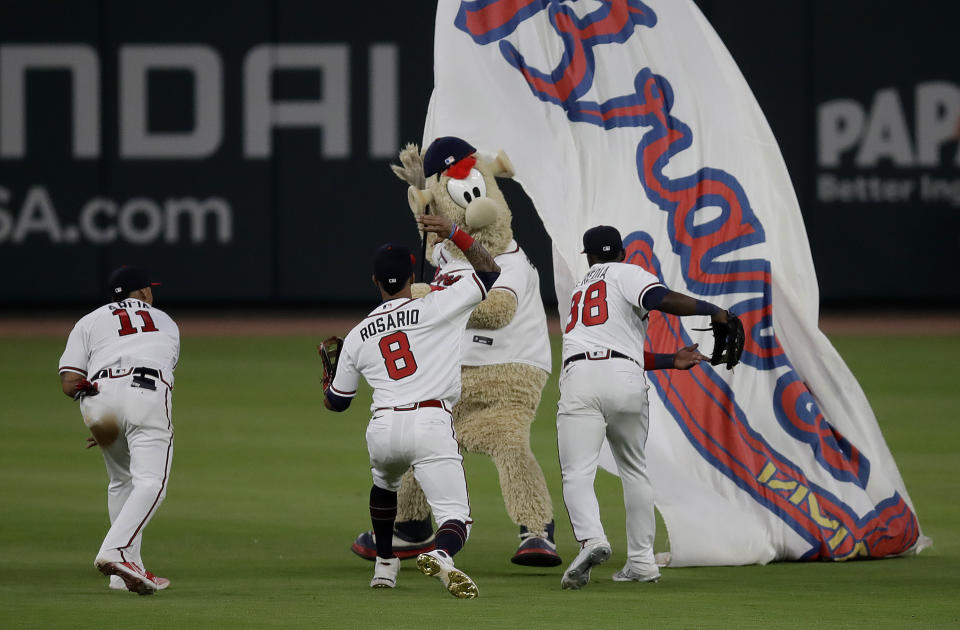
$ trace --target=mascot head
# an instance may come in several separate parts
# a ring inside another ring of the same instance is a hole
[[[393,165],[392,169],[399,177],[410,184],[408,191],[408,203],[415,216],[427,213],[446,216],[475,238],[494,256],[504,252],[513,237],[511,225],[512,215],[496,182],[496,177],[513,177],[513,167],[505,153],[501,150],[494,156],[482,156],[474,147],[460,138],[446,136],[435,139],[422,154],[415,144],[408,144],[400,153],[401,166]],[[431,248],[441,239],[433,233],[427,235],[427,244]],[[455,248],[449,248],[451,255],[462,257],[462,253]]]

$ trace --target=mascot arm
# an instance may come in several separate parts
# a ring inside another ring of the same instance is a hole
[[[471,328],[488,329],[499,329],[510,323],[515,315],[518,305],[516,297],[512,291],[494,288],[488,294],[487,298],[476,307],[470,317],[467,326]]]
[[[429,284],[423,283],[415,283],[411,285],[411,293],[413,298],[421,298],[425,296],[431,292],[431,288]]]

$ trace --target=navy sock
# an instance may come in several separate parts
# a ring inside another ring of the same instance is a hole
[[[374,486],[370,490],[370,512],[373,529],[375,535],[378,558],[392,558],[394,554],[392,546],[393,530],[397,512],[397,493]]]
[[[467,537],[466,525],[462,521],[450,519],[441,524],[436,533],[435,542],[436,548],[446,551],[452,558],[463,546]]]

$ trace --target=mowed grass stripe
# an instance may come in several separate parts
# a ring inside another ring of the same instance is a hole
[[[395,591],[368,589],[373,566],[349,553],[352,538],[370,526],[366,510],[370,481],[364,438],[370,391],[364,388],[347,414],[322,411],[316,343],[324,334],[313,337],[185,338],[174,397],[175,453],[168,497],[146,532],[145,557],[151,570],[173,580],[172,588],[148,599],[111,591],[91,563],[107,526],[105,471],[99,453],[82,449],[86,434],[75,405],[59,393],[55,367],[65,339],[0,339],[0,511],[0,628],[174,627],[249,628],[634,628],[795,628],[825,625],[847,628],[956,627],[960,621],[960,512],[956,490],[960,436],[956,357],[960,355],[960,336],[832,336],[866,391],[915,504],[925,533],[936,540],[920,557],[853,563],[782,563],[765,566],[668,569],[656,585],[618,584],[609,579],[625,560],[624,510],[619,480],[602,472],[596,487],[615,555],[579,593],[559,590],[562,568],[534,570],[513,566],[508,560],[518,542],[516,528],[505,515],[495,469],[487,457],[468,455],[465,461],[476,525],[457,563],[479,583],[480,599],[457,601],[405,562]],[[554,421],[557,393],[555,376],[547,385],[531,441],[547,477],[556,515],[559,550],[567,562],[577,552],[562,503]],[[667,545],[661,528],[657,548]]]

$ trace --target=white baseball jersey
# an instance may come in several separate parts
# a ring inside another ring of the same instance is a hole
[[[465,328],[461,365],[473,366],[509,363],[526,363],[551,372],[551,354],[545,314],[540,293],[540,284],[538,272],[518,244],[512,239],[504,252],[493,258],[502,270],[491,290],[499,289],[511,292],[518,301],[516,314],[507,325],[499,329]],[[469,262],[460,258],[453,258],[445,248],[444,244],[438,244],[433,251],[433,261],[437,271],[432,284],[441,287],[464,275],[472,273],[473,269]]]
[[[371,409],[399,406],[427,400],[440,400],[452,405],[459,399],[461,390],[459,357],[463,331],[472,309],[486,297],[486,289],[474,272],[420,299],[405,298],[388,300],[375,309],[346,335],[330,391],[340,397],[354,397],[361,373],[373,390],[373,403]]]
[[[644,294],[653,287],[664,286],[658,278],[636,265],[614,262],[595,264],[574,288],[571,299],[571,309],[564,328],[562,358],[584,352],[607,350],[615,350],[625,354],[643,364],[643,350],[647,326],[647,311],[641,305]]]
[[[96,556],[97,564],[130,562],[143,569],[141,550],[143,532],[165,497],[173,455],[172,398],[173,374],[179,358],[180,339],[178,326],[166,313],[140,300],[130,298],[102,306],[84,316],[74,325],[59,363],[59,372],[74,372],[96,382],[100,393],[82,398],[79,405],[84,422],[94,436],[104,458],[110,482],[108,486],[108,509],[111,525]],[[153,375],[135,372],[135,368],[157,369],[162,386]]]
[[[558,446],[564,499],[575,537],[580,541],[606,538],[594,489],[594,481],[600,449],[605,437],[609,443],[622,481],[627,528],[627,569],[647,579],[659,578],[653,551],[655,524],[653,492],[646,470],[645,444],[649,426],[646,377],[643,367],[643,349],[647,326],[647,311],[641,305],[644,294],[652,288],[663,285],[656,277],[635,265],[612,262],[594,264],[572,292],[570,312],[563,333],[563,359],[582,353],[601,352],[600,360],[573,361],[564,367],[559,380],[560,392],[557,418]],[[612,349],[635,359],[636,363],[609,357]]]
[[[180,345],[179,328],[170,316],[147,303],[134,299],[128,299],[118,302],[108,303],[87,314],[76,323],[68,338],[67,344],[59,363],[59,372],[75,372],[89,378],[104,368],[122,369],[140,367],[148,367],[160,370],[167,384],[173,385],[173,373],[178,361]]]

